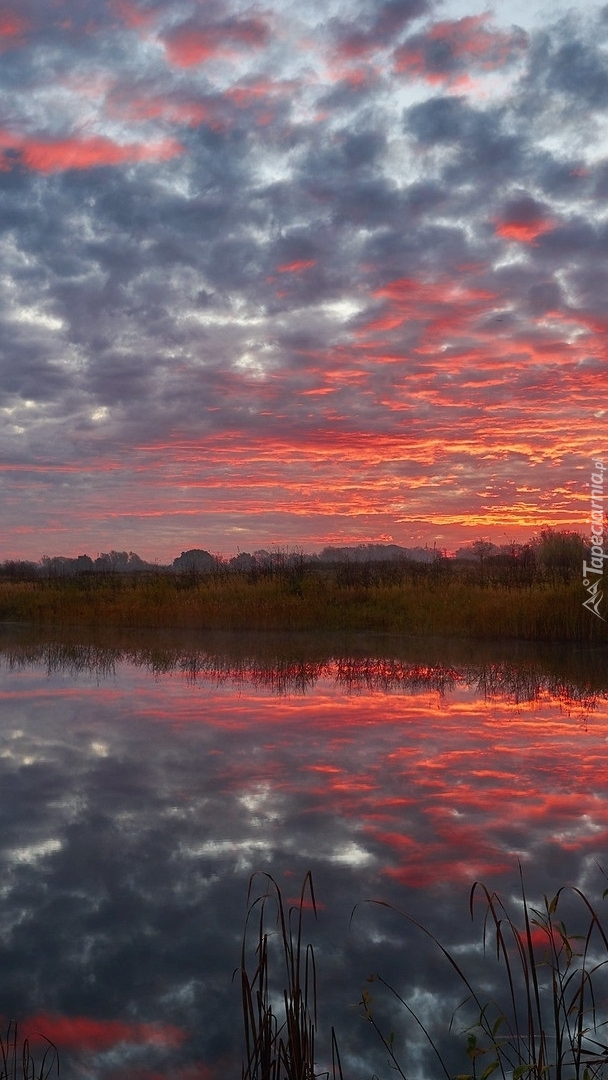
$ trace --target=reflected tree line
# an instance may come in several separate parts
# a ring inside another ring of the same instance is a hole
[[[173,646],[162,642],[121,644],[59,640],[33,640],[7,633],[0,637],[0,662],[10,671],[41,667],[49,676],[58,673],[92,676],[101,681],[115,677],[121,664],[131,664],[156,677],[171,673],[182,675],[187,684],[229,685],[241,690],[260,690],[278,696],[303,695],[323,680],[347,695],[374,693],[413,695],[429,691],[443,697],[460,688],[470,689],[487,700],[496,699],[516,704],[533,703],[549,696],[557,700],[564,709],[588,715],[608,696],[608,677],[601,649],[568,653],[568,663],[556,650],[522,649],[507,657],[495,658],[476,647],[473,659],[462,644],[452,647],[445,643],[426,644],[427,658],[422,660],[425,645],[412,646],[414,656],[375,654],[372,649],[366,652],[361,641],[339,648],[318,645],[306,654],[303,639],[278,644],[272,640],[259,650],[242,639],[205,646],[190,644]]]

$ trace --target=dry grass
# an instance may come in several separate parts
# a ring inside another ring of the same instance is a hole
[[[500,585],[483,586],[456,580],[437,583],[426,581],[348,586],[335,576],[310,573],[297,583],[279,575],[253,580],[236,573],[187,580],[170,574],[56,580],[31,584],[5,582],[0,584],[0,620],[59,626],[81,625],[132,628],[163,628],[207,630],[316,630],[381,632],[439,636],[595,643],[608,641],[608,625],[582,608],[583,592],[578,582],[515,589]]]

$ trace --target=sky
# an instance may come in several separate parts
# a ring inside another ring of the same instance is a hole
[[[0,6],[0,558],[131,550],[161,563],[194,546],[224,555],[276,546],[313,552],[329,544],[381,542],[454,548],[483,537],[499,544],[528,538],[544,527],[588,531],[592,463],[605,451],[606,344],[608,281],[608,4],[587,0],[584,9],[518,0],[489,5],[469,0],[260,0],[8,0]]]

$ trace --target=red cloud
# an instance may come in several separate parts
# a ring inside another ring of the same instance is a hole
[[[556,224],[543,204],[523,193],[516,198],[509,201],[502,211],[494,220],[496,233],[504,239],[517,241],[525,243],[532,243],[538,236],[553,229]]]
[[[268,27],[261,19],[247,19],[210,27],[203,30],[187,25],[182,25],[165,37],[164,44],[170,62],[181,67],[193,66],[213,57],[230,55],[235,49],[259,47],[266,43],[268,36]]]
[[[458,20],[440,22],[431,27],[429,34],[429,40],[447,42],[453,56],[460,57],[475,58],[493,67],[507,60],[515,46],[520,49],[522,45],[522,35],[518,34],[488,30],[485,25],[488,17],[486,13],[478,15],[466,16]]]
[[[153,119],[159,119],[167,123],[194,127],[204,123],[215,130],[222,127],[223,123],[217,114],[217,109],[203,101],[191,100],[173,100],[168,97],[156,97],[136,98],[125,101],[121,100],[119,95],[113,95],[110,105],[110,114],[138,122]]]
[[[8,9],[0,9],[0,52],[18,45],[22,41],[24,33],[29,27],[30,23],[20,15]]]
[[[312,259],[310,260],[298,260],[285,264],[280,265],[277,269],[279,273],[297,273],[307,269],[313,268],[316,264],[318,260]]]
[[[423,76],[430,83],[460,81],[458,77],[464,69],[472,67],[483,70],[493,70],[503,66],[522,52],[526,45],[526,38],[522,31],[506,32],[489,29],[486,25],[488,16],[482,14],[451,21],[446,20],[435,24],[425,33],[414,35],[395,51],[395,71],[402,74]]]
[[[338,52],[343,58],[350,59],[369,56],[378,50],[389,46],[406,24],[429,10],[429,4],[424,0],[409,0],[407,4],[393,3],[382,3],[372,23],[367,29],[357,30],[344,29],[339,35]]]
[[[394,280],[373,293],[374,297],[389,301],[384,314],[368,322],[361,330],[362,334],[372,331],[388,331],[396,328],[409,320],[427,322],[427,332],[453,334],[468,327],[471,321],[486,311],[488,302],[494,299],[493,293],[448,281],[425,282],[407,278]]]
[[[539,236],[554,229],[554,222],[548,218],[539,218],[535,221],[512,220],[500,222],[496,225],[496,234],[507,240],[512,240],[524,243],[532,243]]]
[[[36,139],[27,140],[0,131],[0,151],[4,150],[4,157],[0,164],[0,168],[9,169],[14,162],[7,156],[7,151],[12,152],[21,163],[30,169],[43,172],[53,172],[68,169],[81,169],[148,160],[165,160],[182,152],[184,148],[172,138],[146,144],[119,144],[100,136],[83,139],[71,137],[56,140]]]
[[[150,12],[143,10],[129,0],[112,0],[111,5],[112,10],[129,29],[141,29],[150,24],[152,20],[152,16]]]
[[[63,1048],[87,1048],[99,1050],[125,1043],[175,1047],[181,1045],[185,1038],[185,1032],[173,1026],[142,1023],[131,1023],[119,1020],[99,1020],[87,1017],[70,1017],[43,1014],[30,1018],[27,1022],[27,1026],[30,1031],[36,1030]]]
[[[237,85],[226,92],[225,96],[239,107],[248,107],[252,102],[261,101],[278,96],[288,97],[294,90],[296,84],[292,81],[281,80],[275,81],[268,79],[257,79],[245,84]]]
[[[274,81],[267,79],[258,79],[233,86],[224,93],[223,98],[239,109],[247,109],[253,112],[253,121],[258,125],[270,124],[277,119],[277,111],[281,104],[288,102],[293,94],[294,82],[283,80]]]

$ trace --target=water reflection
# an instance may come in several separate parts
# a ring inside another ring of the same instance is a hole
[[[599,870],[608,837],[608,801],[605,782],[608,727],[608,678],[601,654],[513,649],[501,656],[464,644],[347,641],[333,642],[237,637],[195,641],[148,635],[145,640],[43,640],[23,629],[2,639],[0,755],[0,964],[0,1011],[52,1036],[62,1048],[63,1075],[208,1078],[240,1075],[239,989],[230,979],[238,962],[248,877],[257,868],[271,871],[288,895],[296,896],[305,872],[311,868],[323,908],[316,938],[327,1020],[341,1032],[349,1076],[388,1075],[383,1056],[355,1007],[368,974],[377,969],[441,1014],[437,988],[446,982],[445,968],[420,939],[367,905],[350,925],[352,906],[374,896],[408,909],[448,942],[468,950],[467,893],[475,877],[511,890],[518,858],[525,866],[531,893],[549,891],[566,881],[603,891]]]
[[[205,680],[248,686],[258,685],[280,694],[303,694],[321,679],[332,678],[351,693],[363,691],[406,692],[429,689],[445,694],[458,684],[473,686],[486,697],[507,696],[516,701],[531,702],[546,692],[561,700],[565,708],[594,709],[596,697],[608,691],[605,650],[505,642],[501,654],[497,643],[426,640],[380,637],[370,641],[360,636],[315,638],[295,635],[189,635],[177,631],[168,635],[143,632],[120,636],[116,631],[83,643],[80,632],[74,640],[67,633],[50,641],[44,631],[6,626],[0,626],[0,654],[9,671],[30,665],[43,666],[47,673],[92,674],[102,681],[116,674],[117,665],[127,662],[158,676],[176,672],[192,683]]]

